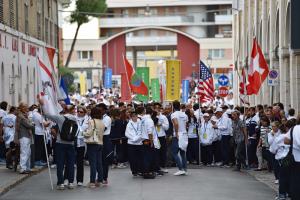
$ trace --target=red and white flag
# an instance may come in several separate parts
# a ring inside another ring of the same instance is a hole
[[[39,92],[44,102],[44,109],[47,109],[47,113],[50,114],[54,115],[59,113],[62,109],[60,105],[58,103],[57,94],[58,96],[58,91],[57,84],[55,78],[55,70],[54,61],[53,61],[55,53],[55,49],[50,48],[46,47],[45,49],[40,49],[38,57],[37,56],[38,69],[40,76],[39,75],[40,83],[40,90]],[[42,53],[45,52],[44,54]]]
[[[212,102],[214,99],[214,87],[213,78],[211,73],[207,66],[201,61],[200,62],[200,73],[198,87],[198,93],[200,96],[200,103]]]
[[[269,70],[268,66],[261,49],[255,38],[254,37],[253,44],[251,55],[250,66],[248,72],[248,82],[249,82],[246,87],[246,93],[247,95],[258,94],[259,91],[261,86],[267,77],[269,72]]]

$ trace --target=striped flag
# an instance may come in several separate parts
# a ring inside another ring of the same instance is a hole
[[[198,88],[198,93],[200,96],[200,103],[211,102],[214,100],[214,87],[213,78],[211,73],[207,66],[201,61],[200,62],[200,68]]]

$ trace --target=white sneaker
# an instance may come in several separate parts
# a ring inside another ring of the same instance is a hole
[[[216,166],[220,166],[219,167],[222,165],[222,162],[218,162],[217,161]]]
[[[68,186],[69,183],[68,180],[64,180],[64,186]]]
[[[121,163],[119,164],[118,164],[117,168],[122,169],[126,168],[127,166],[125,164]]]
[[[165,168],[161,168],[161,171],[165,173],[168,173],[168,170]]]
[[[73,183],[69,183],[68,185],[68,189],[74,189],[74,187],[75,187]]]
[[[56,164],[52,164],[50,167],[51,169],[55,169],[56,168]]]
[[[274,183],[277,184],[279,184],[279,180],[276,179]]]
[[[64,184],[59,184],[61,185],[57,185],[56,189],[59,190],[64,190],[65,188]]]
[[[77,185],[78,186],[83,186],[83,183],[82,182],[78,182]]]
[[[177,171],[175,174],[174,172],[174,176],[186,175],[185,174],[187,173],[184,171],[181,170]]]

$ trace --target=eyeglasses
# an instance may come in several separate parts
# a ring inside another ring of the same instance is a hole
[[[84,113],[84,111],[78,111],[78,113]]]

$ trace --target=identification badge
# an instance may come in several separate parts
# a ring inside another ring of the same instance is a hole
[[[204,133],[203,136],[204,139],[207,139],[207,133]]]
[[[197,134],[197,129],[195,127],[193,130],[194,135],[195,134]]]
[[[157,126],[157,132],[160,132],[161,128],[161,126]]]

